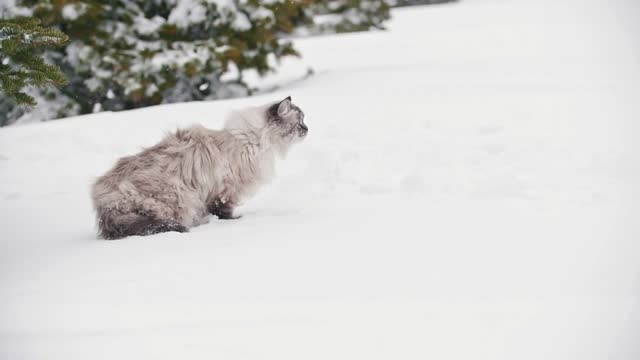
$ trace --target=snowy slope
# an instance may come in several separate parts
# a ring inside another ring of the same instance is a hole
[[[0,129],[0,359],[614,359],[640,359],[640,241],[639,209],[640,151],[636,142],[640,112],[639,6],[634,1],[470,0],[453,5],[394,10],[390,31],[298,40],[303,62],[286,62],[281,78],[292,78],[311,65],[317,73],[305,81],[293,82],[274,93],[239,100],[172,105]],[[89,198],[89,184],[119,157],[155,143],[165,131],[195,123],[218,128],[228,110],[289,96],[306,111],[310,134],[280,165],[277,179],[241,209],[243,219],[227,222],[214,220],[185,234],[172,233],[114,241],[97,241]]]

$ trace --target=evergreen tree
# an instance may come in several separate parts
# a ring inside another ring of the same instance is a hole
[[[108,2],[91,0],[46,1],[22,1],[26,5],[30,4],[34,16],[40,18],[49,26],[55,26],[68,33],[72,41],[64,50],[51,54],[51,58],[69,75],[70,84],[62,90],[69,100],[79,104],[80,114],[101,110],[121,110],[171,102],[223,98],[247,94],[251,91],[243,80],[243,71],[253,70],[262,75],[272,70],[280,57],[296,54],[291,44],[280,40],[278,33],[293,31],[294,25],[290,20],[302,5],[287,1],[274,1],[264,5],[259,0],[226,1],[196,0],[158,0],[153,2],[140,0],[113,0]]]
[[[58,30],[50,28],[41,28],[39,19],[23,17],[19,17],[0,21],[0,92],[14,101],[17,105],[35,106],[36,102],[33,97],[24,92],[24,88],[32,86],[38,87],[55,86],[63,86],[67,80],[58,67],[54,65],[47,64],[43,58],[38,56],[38,52],[42,47],[53,46],[59,47],[65,44],[68,40],[67,36]]]
[[[380,28],[389,15],[388,0],[266,0],[108,0],[16,0],[19,8],[41,20],[44,26],[54,27],[69,35],[71,40],[66,47],[47,51],[46,58],[61,68],[69,80],[68,84],[60,89],[50,88],[39,91],[36,95],[47,102],[47,110],[38,109],[43,120],[106,110],[115,111],[165,103],[234,97],[249,94],[253,91],[244,81],[244,75],[251,71],[263,75],[274,70],[282,57],[298,55],[290,42],[283,37],[297,29],[306,28],[316,32],[340,32]],[[12,111],[0,115],[10,122],[23,115],[21,111]],[[330,16],[332,21],[313,24],[319,16]],[[0,110],[4,106],[0,98]]]

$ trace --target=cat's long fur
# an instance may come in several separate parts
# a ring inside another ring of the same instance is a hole
[[[284,155],[292,144],[302,140],[308,130],[303,121],[304,115],[300,109],[292,104],[290,97],[283,101],[234,113],[227,121],[223,130],[211,130],[197,125],[168,135],[158,144],[132,156],[121,158],[111,170],[97,180],[93,186],[92,195],[100,236],[106,239],[116,239],[132,235],[146,235],[167,231],[186,232],[191,227],[208,222],[209,213],[224,219],[234,218],[232,208],[255,192],[257,188],[272,176],[275,159],[280,155]]]

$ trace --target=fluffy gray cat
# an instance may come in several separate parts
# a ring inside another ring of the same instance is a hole
[[[308,132],[303,113],[288,97],[282,101],[233,113],[222,130],[213,130],[198,126],[180,130],[167,136],[159,143],[135,155],[122,158],[103,176],[97,179],[91,190],[100,236],[105,239],[117,239],[132,235],[147,235],[168,231],[187,232],[189,228],[208,222],[209,213],[221,219],[234,219],[233,208],[251,195],[272,176],[276,157],[284,155],[291,145],[302,140]]]

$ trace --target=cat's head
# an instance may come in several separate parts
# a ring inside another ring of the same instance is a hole
[[[292,103],[290,96],[283,100],[273,104],[267,108],[266,125],[269,130],[276,139],[288,144],[300,141],[305,138],[308,132],[308,128],[304,121],[305,116],[303,112],[299,107]]]
[[[304,114],[300,108],[292,103],[291,97],[288,97],[283,100],[265,105],[246,109],[232,113],[230,117],[225,124],[225,128],[233,132],[248,133],[253,134],[258,139],[264,139],[269,146],[273,146],[275,150],[282,154],[286,153],[290,146],[303,140],[306,136],[308,132],[308,128],[304,122]]]

